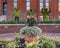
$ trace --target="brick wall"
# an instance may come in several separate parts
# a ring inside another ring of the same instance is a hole
[[[58,0],[49,0],[49,4],[51,9],[51,11],[49,15],[49,19],[51,20],[58,19],[60,12],[58,10]],[[0,14],[4,13],[2,12],[3,4],[2,6],[3,2],[7,2],[7,6],[8,4],[7,9],[7,19],[9,20],[13,20],[14,19],[13,12],[13,7],[14,9],[13,4],[13,0],[0,0]],[[21,8],[22,13],[20,14],[22,14],[20,18],[21,19],[25,19],[26,11],[26,0],[18,0],[18,1],[17,5],[20,10]],[[35,0],[31,0],[31,4],[30,5],[31,7],[35,12],[36,15],[38,9],[38,16],[39,14],[38,19],[39,17],[42,13],[41,14],[40,9],[39,0]],[[44,1],[44,8],[45,6],[45,0]],[[38,1],[38,3],[36,2]]]
[[[2,15],[2,0],[0,0],[0,15]]]
[[[13,4],[13,0],[7,0],[7,19],[9,20],[13,20],[14,19],[13,10],[14,9]]]
[[[19,33],[21,28],[22,28],[26,25],[22,24],[13,24],[15,25],[11,24],[3,24],[1,25],[0,23],[0,34],[5,33],[17,33],[15,32]],[[60,25],[58,24],[39,24],[38,27],[42,29],[43,32],[47,32],[56,33],[60,33]]]

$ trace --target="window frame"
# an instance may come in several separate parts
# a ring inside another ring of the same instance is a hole
[[[44,0],[41,2],[41,0],[40,1],[39,5],[40,3],[40,12],[43,7],[44,5]],[[42,5],[41,6],[41,4],[42,4]]]
[[[4,2],[3,5],[3,15],[7,15],[7,2]],[[4,5],[5,5],[5,6],[4,7]]]
[[[17,8],[17,1],[19,0],[13,0],[14,4],[14,8]]]
[[[45,5],[47,6],[45,7],[49,9],[49,0],[47,1],[48,0],[44,0],[46,1]]]
[[[60,0],[58,0],[58,8],[60,12]]]
[[[30,9],[30,4],[30,0],[26,0],[26,10],[28,10]],[[29,2],[29,6],[28,4]],[[29,9],[28,9],[28,8],[29,8]]]

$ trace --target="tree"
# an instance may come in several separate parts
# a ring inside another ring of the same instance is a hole
[[[46,8],[42,8],[41,11],[42,12],[44,17],[43,16],[44,20],[48,20],[48,14],[50,13],[50,9]]]
[[[14,11],[15,21],[19,21],[20,11],[18,8],[14,8]]]

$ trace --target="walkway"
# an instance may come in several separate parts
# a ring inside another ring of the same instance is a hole
[[[19,36],[19,33],[15,34],[17,33],[12,33],[8,34],[0,34],[0,39],[6,39],[10,40],[14,39],[14,37],[18,34]],[[60,39],[60,33],[43,33],[43,35],[46,35],[51,37],[55,37]]]

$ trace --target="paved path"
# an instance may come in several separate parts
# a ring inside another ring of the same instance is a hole
[[[60,33],[43,33],[43,35],[48,35],[46,36],[58,38],[60,39]]]
[[[19,33],[15,34],[17,33],[12,33],[8,34],[0,34],[0,39],[6,39],[10,40],[14,39],[14,37],[18,34],[19,36]],[[41,35],[48,35],[46,36],[56,37],[60,39],[60,33],[44,33]]]
[[[15,38],[17,34],[13,33],[8,33],[10,34],[0,34],[0,39],[6,39],[10,40],[14,39],[14,36]]]

